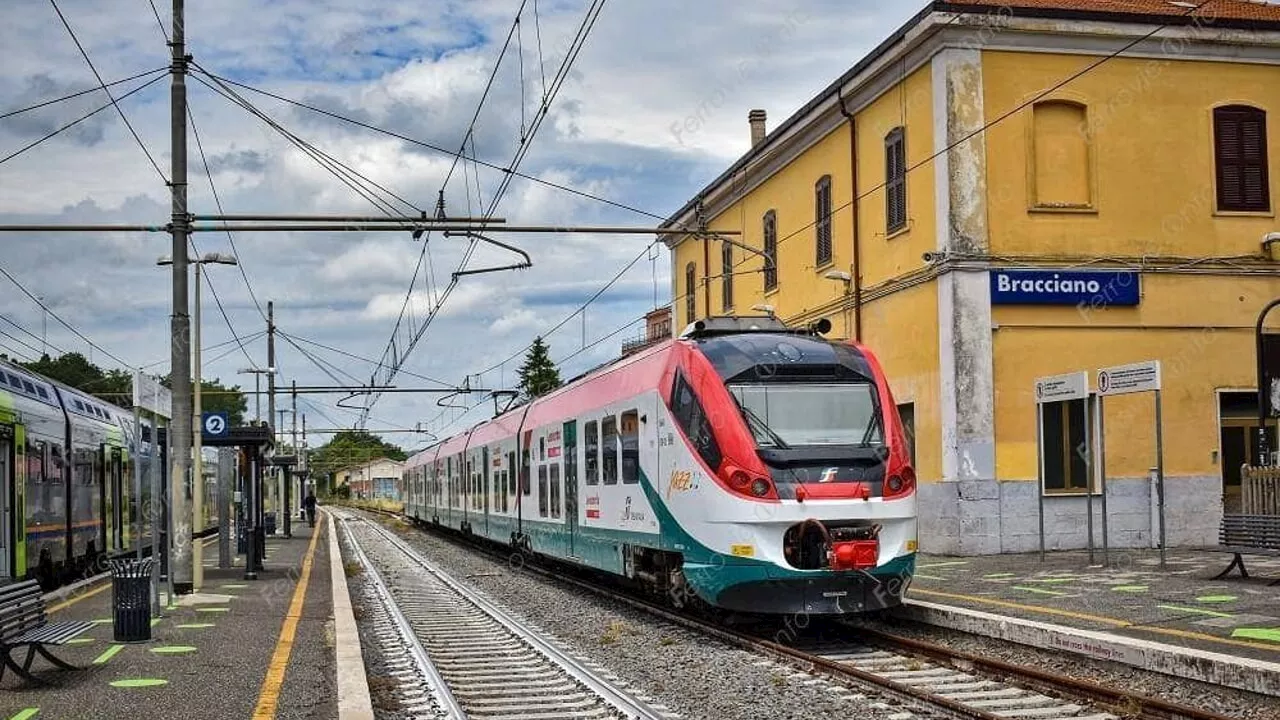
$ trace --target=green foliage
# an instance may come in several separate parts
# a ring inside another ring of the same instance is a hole
[[[104,370],[92,363],[80,353],[71,352],[52,359],[46,354],[37,361],[19,364],[35,372],[90,394],[124,409],[132,409],[132,373],[118,369]],[[239,386],[226,386],[216,378],[212,380],[204,380],[201,385],[201,398],[202,410],[208,412],[226,411],[232,426],[244,425],[248,400]],[[167,376],[160,380],[165,387],[171,387]]]
[[[527,399],[532,399],[546,394],[562,385],[557,367],[550,358],[549,348],[539,336],[533,343],[519,372],[520,382],[519,387]]]
[[[383,457],[399,461],[407,460],[407,453],[398,446],[384,441],[379,437],[368,432],[352,430],[338,433],[325,444],[309,452],[309,465],[312,475],[318,477],[327,476],[343,468],[367,462],[371,460]]]

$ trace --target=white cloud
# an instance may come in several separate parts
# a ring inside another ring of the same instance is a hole
[[[766,107],[773,127],[923,5],[808,0],[798,16],[763,0],[608,4],[519,170],[665,218],[747,148],[747,110]],[[433,0],[429,3],[226,0],[188,5],[187,41],[197,63],[211,71],[453,151],[460,146],[508,29],[515,4],[506,0]],[[398,386],[430,385],[408,372],[453,382],[517,356],[480,380],[488,387],[511,385],[521,349],[571,313],[653,240],[652,236],[513,235],[494,232],[491,237],[526,249],[534,263],[527,271],[463,275],[429,328],[423,323],[463,259],[467,241],[434,235],[395,345],[400,350],[421,335]],[[206,347],[231,340],[211,286],[239,336],[254,336],[266,328],[262,310],[271,299],[281,332],[375,360],[382,359],[423,247],[405,232],[371,233],[236,233],[234,240],[242,268],[211,267],[205,290],[202,327]],[[68,233],[55,235],[6,235],[1,265],[85,334],[131,364],[159,363],[154,370],[168,370],[170,295],[169,272],[153,263],[172,249],[165,233]],[[0,222],[167,224],[170,194],[112,108],[82,125],[0,166]],[[278,134],[192,77],[189,105],[224,208],[229,213],[378,215],[379,210]],[[412,204],[415,210],[375,190],[400,212],[433,211],[446,175],[449,214],[478,213],[491,202],[504,173],[454,162],[452,157],[237,88],[276,121]],[[10,8],[1,31],[0,112],[93,86],[93,76],[50,7],[31,2]],[[613,356],[638,325],[582,352],[581,348],[650,310],[657,281],[659,301],[668,297],[668,259],[662,250],[654,266],[644,257],[590,308],[547,337],[555,359],[577,353],[561,371],[566,378]],[[104,78],[113,79],[168,65],[167,50],[149,6],[66,0],[59,3]],[[467,149],[500,168],[513,158],[543,93],[532,17],[526,16],[522,36],[525,79],[522,92],[517,42],[507,51]],[[513,223],[655,225],[656,219],[516,177],[496,212]],[[86,351],[85,344],[0,277],[4,315],[32,333],[0,325],[28,346],[0,335],[0,351],[31,355],[45,337],[56,349]],[[324,372],[282,337],[275,345],[284,379],[310,385],[369,380],[374,364],[298,342],[325,365]],[[120,103],[164,175],[170,174],[168,79]],[[98,93],[0,121],[0,158],[107,101]],[[588,4],[583,0],[541,2],[538,23],[549,81]],[[439,418],[435,429],[481,417],[482,408],[463,418],[421,395],[385,395],[371,414],[378,422],[407,426]],[[194,136],[189,143],[189,209],[203,215],[217,210]],[[235,371],[250,361],[232,342],[205,353],[206,374],[252,385]],[[512,263],[512,253],[482,245],[465,267],[474,269]],[[303,406],[347,424],[351,414],[332,405],[337,396],[315,396]],[[193,239],[200,251],[232,251],[225,233],[201,231]],[[265,364],[265,341],[257,336],[244,346],[259,365]],[[240,271],[249,276],[258,304],[252,300]],[[95,350],[93,360],[115,365]]]

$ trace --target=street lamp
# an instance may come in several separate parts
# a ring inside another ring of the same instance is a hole
[[[200,348],[201,344],[201,284],[202,266],[208,264],[237,265],[238,261],[233,255],[221,253],[207,253],[199,258],[188,258],[188,263],[194,268],[194,312],[192,358],[194,383],[192,417],[189,421],[193,424],[192,446],[193,452],[192,487],[192,519],[193,537],[188,539],[182,537],[179,541],[190,541],[193,588],[198,589],[203,581],[202,546],[194,540],[195,524],[202,519],[204,489],[202,459],[202,428],[200,422],[202,415],[201,396],[202,384]],[[184,499],[177,491],[177,485],[171,481],[171,489],[173,514],[175,518],[181,517],[180,512],[185,514]],[[173,265],[172,257],[166,255],[157,259],[157,266]],[[179,544],[175,555],[175,565],[187,559]]]
[[[830,270],[823,275],[825,279],[836,281],[843,283],[843,293],[845,300],[841,303],[842,309],[842,314],[845,324],[845,337],[851,337],[850,324],[848,316],[848,297],[851,292],[852,277],[850,273],[838,270]]]

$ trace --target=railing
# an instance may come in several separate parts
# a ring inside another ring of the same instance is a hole
[[[1242,468],[1242,506],[1241,513],[1245,515],[1257,515],[1280,516],[1280,467],[1254,467],[1246,465]]]

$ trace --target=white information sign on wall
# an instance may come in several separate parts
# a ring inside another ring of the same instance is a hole
[[[1161,367],[1159,361],[1144,362],[1099,369],[1098,374],[1098,390],[1100,395],[1107,396],[1161,390]]]
[[[135,371],[133,381],[133,404],[142,410],[166,418],[172,418],[171,402],[172,403],[170,390],[161,385],[157,378]]]
[[[1089,393],[1087,372],[1082,371],[1067,374],[1037,378],[1035,382],[1036,403],[1056,402],[1083,399],[1087,398]]]

